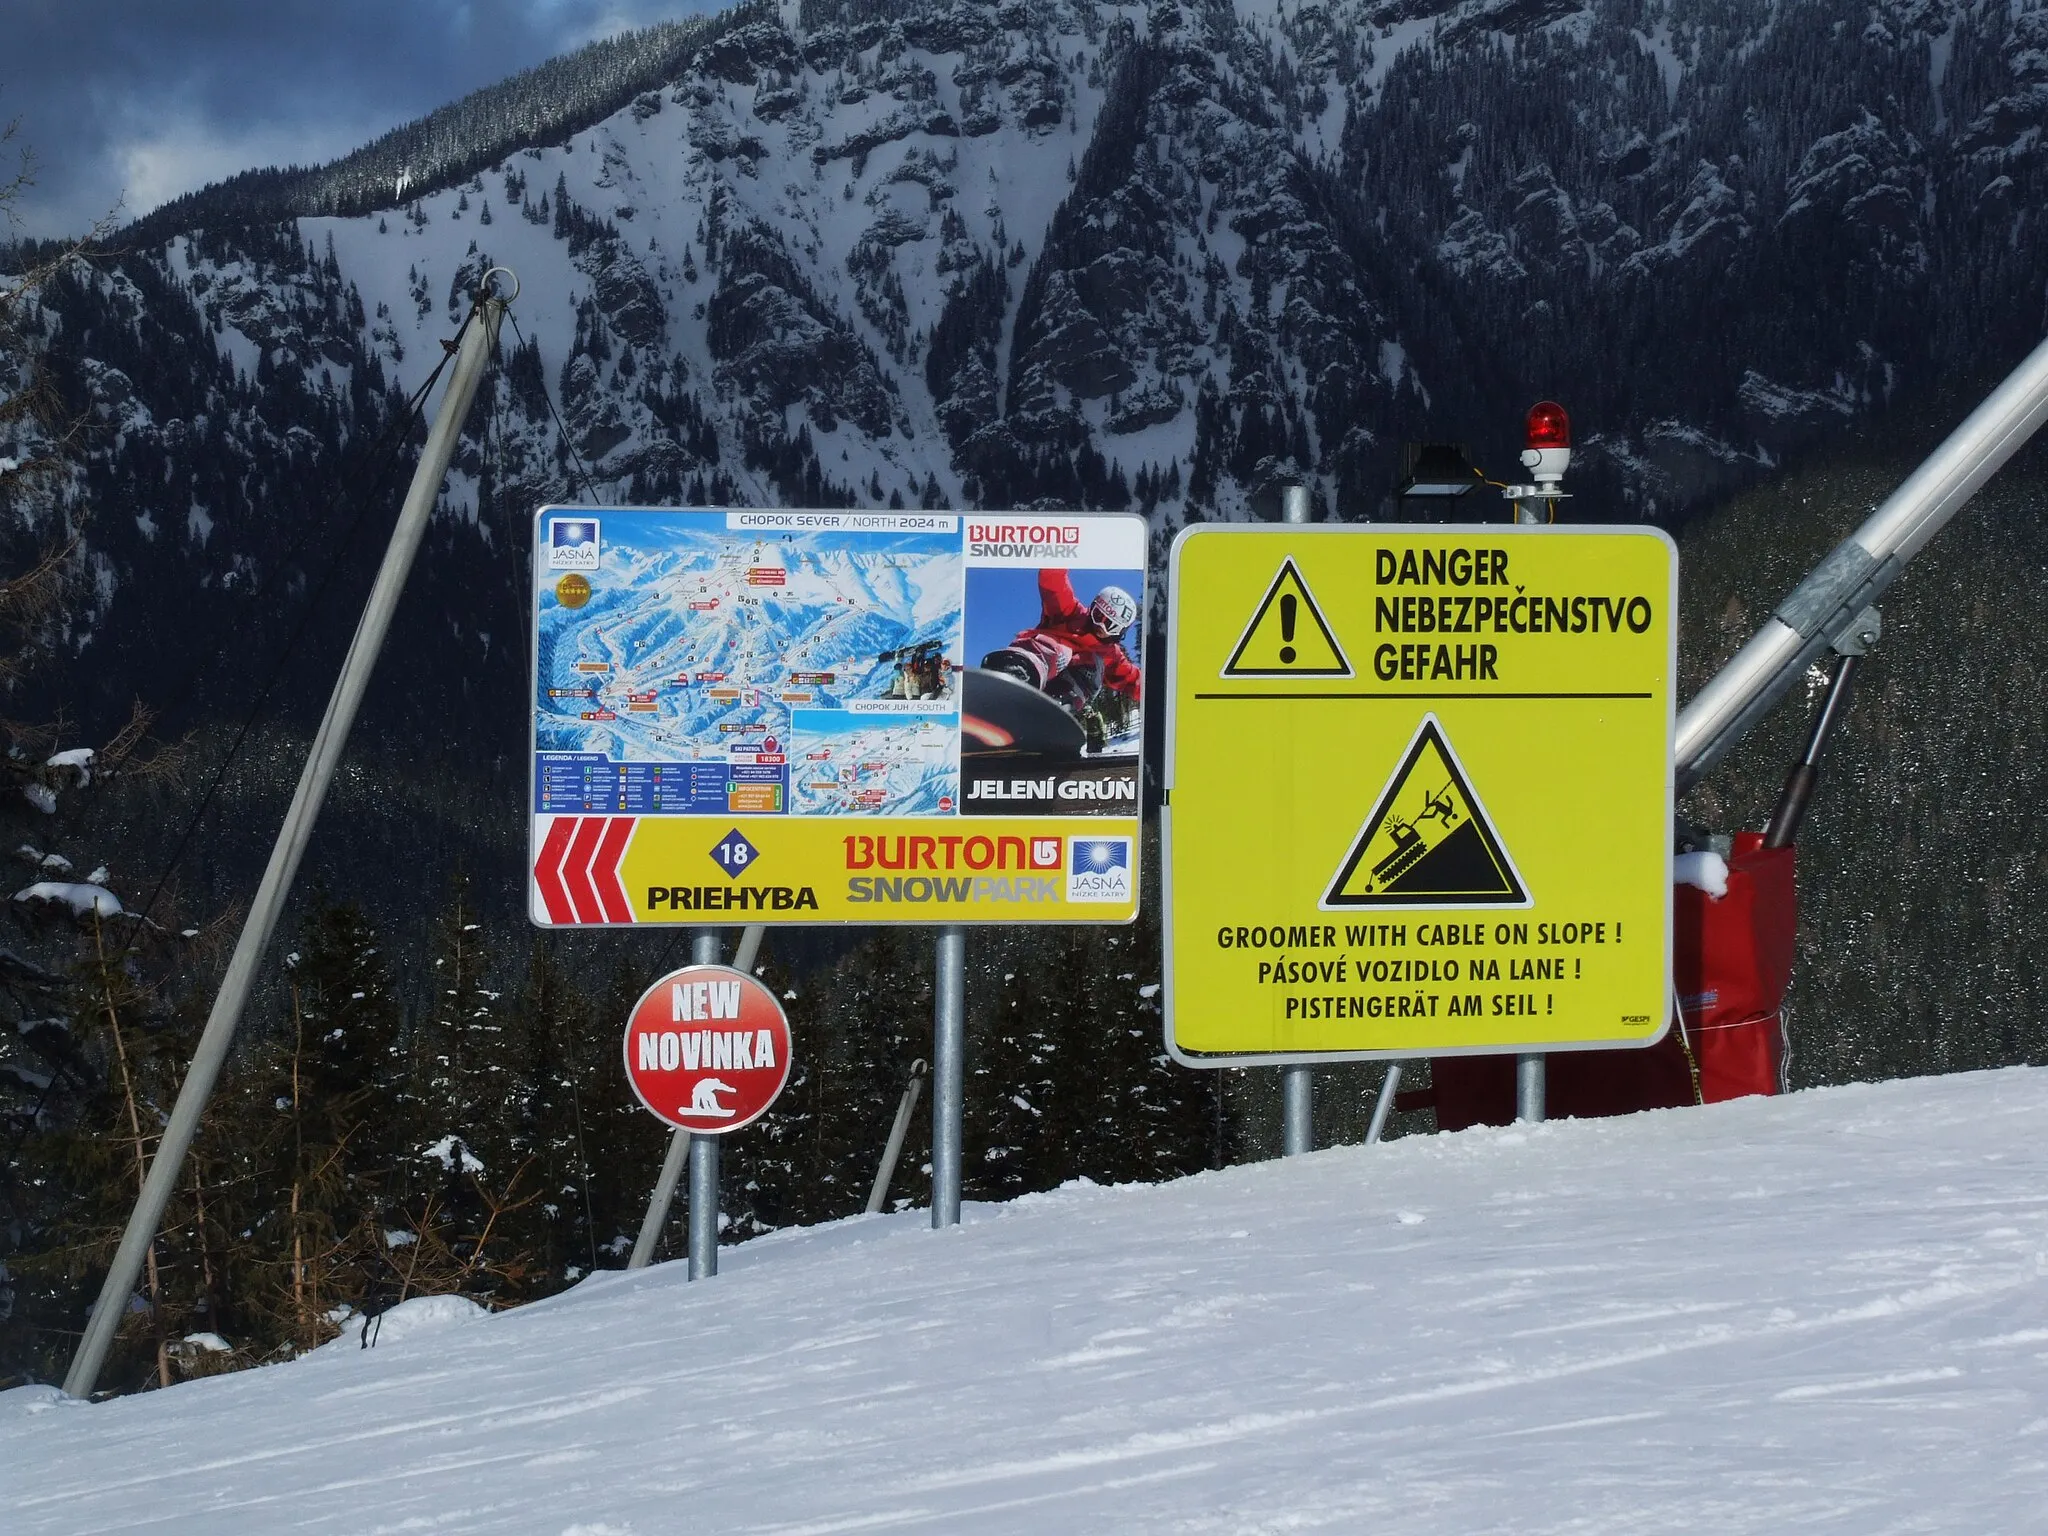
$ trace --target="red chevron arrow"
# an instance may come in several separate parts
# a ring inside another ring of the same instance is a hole
[[[550,923],[568,925],[633,922],[634,918],[617,870],[638,820],[633,817],[564,817],[553,820],[536,859],[533,872]]]
[[[579,818],[555,817],[538,853],[533,872],[549,921],[555,924],[569,924],[575,922],[575,912],[561,881],[561,866]]]
[[[589,870],[608,820],[603,817],[578,817],[563,868],[563,881],[574,910],[575,921],[580,924],[604,922],[604,916],[601,905],[589,879]]]
[[[618,874],[618,867],[636,823],[633,817],[618,817],[611,820],[605,831],[592,863],[590,874],[606,920],[615,923],[630,923],[634,918]]]

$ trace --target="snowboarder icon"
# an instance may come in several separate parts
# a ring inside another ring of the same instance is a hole
[[[1139,702],[1143,674],[1122,645],[1122,637],[1138,617],[1138,604],[1124,589],[1105,585],[1085,607],[1079,602],[1067,571],[1042,568],[1037,578],[1042,610],[1037,624],[1018,633],[1009,645],[984,655],[981,667],[1022,681],[1061,704],[1082,724],[1090,750],[1098,750],[1126,727]]]
[[[714,1077],[708,1077],[698,1081],[694,1087],[690,1106],[685,1113],[695,1116],[711,1116],[721,1118],[733,1118],[737,1112],[733,1109],[722,1105],[718,1099],[718,1094],[737,1092],[734,1087]]]

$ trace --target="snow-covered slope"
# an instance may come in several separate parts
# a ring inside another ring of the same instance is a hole
[[[1072,1188],[970,1213],[965,1229],[934,1235],[915,1214],[777,1235],[729,1252],[718,1280],[689,1287],[678,1265],[600,1277],[553,1301],[492,1318],[433,1303],[394,1315],[375,1351],[345,1340],[301,1362],[88,1407],[35,1387],[0,1396],[0,1451],[9,1533],[489,1532],[496,1536],[646,1536],[670,1532],[1652,1532],[2023,1532],[2043,1529],[2048,1491],[2048,1071],[2013,1071],[1835,1090],[1611,1121],[1416,1138],[1146,1187]]]

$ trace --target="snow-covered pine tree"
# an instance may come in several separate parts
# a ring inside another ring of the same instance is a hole
[[[674,948],[665,944],[660,951],[621,955],[601,985],[590,991],[583,1009],[583,1027],[573,1041],[583,1123],[583,1151],[589,1170],[590,1229],[600,1267],[622,1267],[633,1246],[669,1142],[669,1129],[652,1117],[634,1096],[623,1072],[619,1047],[625,1020],[653,976],[674,965]],[[679,1248],[684,1201],[677,1199],[670,1233]],[[585,965],[592,963],[586,951],[581,957]]]
[[[237,1067],[223,1101],[236,1109],[208,1140],[228,1177],[218,1179],[223,1207],[236,1195],[234,1216],[220,1225],[234,1291],[217,1327],[240,1352],[257,1358],[301,1351],[333,1338],[341,1318],[389,1286],[392,1264],[385,1211],[401,1142],[396,1116],[402,1014],[378,936],[357,908],[322,901],[304,920],[298,948],[286,956],[282,988],[283,1016]]]
[[[135,933],[106,886],[88,881],[78,888],[99,892],[76,907],[56,898],[12,903],[18,947],[6,951],[7,1003],[17,1013],[25,1003],[38,1011],[27,1033],[48,1072],[18,1066],[9,1075],[36,1094],[15,1116],[5,1149],[8,1304],[0,1325],[8,1377],[42,1380],[61,1372],[140,1188],[198,1032],[192,1011],[178,1006],[179,942],[145,926]],[[188,1188],[174,1197],[101,1382],[107,1387],[171,1384],[178,1344],[189,1332],[210,1326],[203,1244]]]
[[[541,939],[533,947],[522,984],[509,1010],[518,1069],[528,1085],[529,1145],[535,1163],[532,1177],[540,1199],[520,1211],[507,1236],[534,1257],[529,1291],[549,1291],[602,1264],[616,1246],[618,1222],[598,1223],[597,1191],[628,1171],[607,1158],[593,1163],[591,1146],[597,1110],[616,1105],[623,1091],[612,1033],[593,1017],[592,1001],[571,983],[550,944]],[[619,1191],[605,1187],[607,1214],[611,1214]]]
[[[1174,1064],[1164,1050],[1159,1001],[1160,953],[1155,901],[1131,927],[1058,927],[990,930],[970,943],[969,1067],[964,1185],[969,1196],[993,1199],[1048,1188],[1077,1175],[1103,1183],[1160,1180],[1199,1170],[1212,1162],[1214,1084]]]
[[[737,1237],[792,1224],[840,1218],[863,1210],[912,1062],[931,1055],[932,937],[928,929],[878,929],[836,962],[805,975],[768,948],[764,979],[776,988],[791,1021],[794,1063],[790,1082],[775,1111],[733,1144],[725,1171],[725,1207]],[[926,1200],[929,1157],[929,1096],[912,1126],[891,1188],[892,1207]]]
[[[515,1298],[535,1263],[513,1234],[516,1215],[541,1199],[533,1115],[535,1097],[502,994],[492,983],[491,962],[468,873],[457,872],[440,925],[429,975],[430,1003],[412,1031],[411,1062],[400,1120],[408,1138],[397,1156],[402,1198],[393,1225],[409,1234],[399,1259],[399,1294],[460,1293],[484,1302]]]
[[[173,766],[148,740],[149,717],[139,706],[101,747],[79,746],[66,725],[0,715],[0,846],[11,847],[20,884],[6,903],[10,932],[0,951],[0,1384],[46,1378],[61,1370],[143,1174],[189,1047],[191,1020],[179,1012],[177,980],[193,956],[185,937],[166,924],[168,913],[130,914],[115,889],[120,840],[92,817],[107,784]],[[43,697],[65,696],[57,646],[82,590],[78,535],[82,513],[68,485],[82,426],[65,408],[50,366],[54,326],[43,300],[82,264],[83,243],[63,248],[0,247],[0,569],[0,687],[15,695],[32,683]],[[173,1344],[192,1311],[193,1292],[183,1271],[182,1213],[174,1210],[172,1226],[154,1249],[106,1382],[170,1382]],[[29,157],[16,149],[15,169],[0,173],[0,226],[28,181]],[[9,127],[0,129],[0,156],[14,149]]]
[[[832,1090],[845,1085],[836,1062],[825,1048],[823,1031],[800,1023],[800,987],[784,956],[777,955],[772,937],[754,973],[781,998],[792,1029],[792,1063],[788,1084],[772,1111],[742,1136],[731,1139],[722,1163],[723,1207],[732,1237],[742,1239],[796,1223],[837,1218],[861,1207],[848,1204],[849,1170],[818,1161],[828,1130],[820,1115],[831,1112]]]

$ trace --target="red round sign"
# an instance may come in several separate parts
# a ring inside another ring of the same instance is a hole
[[[623,1057],[630,1082],[643,1104],[666,1123],[695,1134],[718,1135],[738,1130],[762,1116],[782,1091],[790,1072],[791,1042],[786,1016],[770,990],[752,976],[723,965],[690,965],[664,976],[643,995],[628,1018]]]

